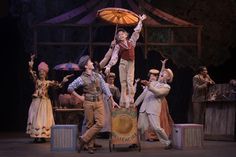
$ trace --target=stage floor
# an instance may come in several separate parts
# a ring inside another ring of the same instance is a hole
[[[211,157],[215,156],[220,157],[236,157],[236,142],[216,141],[204,141],[204,149],[184,150],[180,150],[174,149],[168,150],[164,150],[162,145],[158,142],[153,142],[141,141],[142,148],[140,153],[134,149],[129,149],[127,145],[120,145],[116,146],[116,149],[111,152],[109,150],[109,139],[97,139],[97,143],[104,145],[102,148],[96,150],[91,156],[95,157],[106,157],[110,156],[115,157],[129,157],[133,156],[138,157],[158,157],[156,156],[163,157]],[[86,151],[82,151],[79,155],[77,152],[54,152],[50,151],[50,141],[42,144],[38,144],[32,143],[32,139],[29,138],[26,134],[22,133],[0,133],[0,157],[78,157],[78,156],[82,157],[86,157],[90,156]]]

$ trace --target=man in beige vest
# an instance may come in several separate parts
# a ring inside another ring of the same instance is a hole
[[[117,105],[114,101],[112,97],[112,95],[109,89],[101,75],[93,71],[94,69],[93,63],[90,58],[89,56],[82,56],[79,61],[79,66],[84,72],[68,86],[68,92],[72,94],[84,102],[83,105],[84,109],[87,128],[86,132],[81,136],[79,136],[79,143],[78,152],[80,152],[84,145],[84,144],[88,144],[88,151],[91,155],[92,154],[94,153],[93,148],[95,135],[103,128],[104,124],[104,105],[102,93],[103,93],[108,96],[108,97],[111,102],[113,108],[116,104]],[[74,90],[82,86],[84,95],[80,95]]]

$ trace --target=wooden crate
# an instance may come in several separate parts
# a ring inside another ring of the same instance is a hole
[[[199,124],[175,124],[173,125],[172,136],[172,143],[174,148],[179,149],[191,149],[202,148],[203,146],[203,125]]]
[[[78,131],[78,125],[55,125],[52,127],[51,134],[51,151],[76,151],[77,148],[76,147]]]

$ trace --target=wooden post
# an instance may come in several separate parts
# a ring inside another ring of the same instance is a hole
[[[173,28],[169,28],[169,33],[170,39],[170,43],[174,43],[174,33],[172,29]]]
[[[66,36],[66,31],[64,27],[62,30],[62,40],[64,43]]]
[[[90,23],[89,28],[89,54],[91,58],[93,58],[93,54],[92,49],[93,51],[92,46],[92,26]]]
[[[34,27],[33,34],[33,50],[36,57],[37,57],[37,43],[38,45],[37,40],[37,27]]]
[[[201,57],[201,48],[202,50],[201,43],[202,45],[201,38],[202,30],[202,26],[200,26],[196,29],[198,29],[197,40],[197,53],[199,60]]]
[[[147,35],[148,37],[147,32],[147,27],[148,26],[144,25],[144,54],[146,60],[147,58],[148,48],[148,44],[146,43],[148,43],[147,39],[148,41]]]

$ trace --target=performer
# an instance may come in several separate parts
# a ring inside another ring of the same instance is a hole
[[[140,31],[141,31],[142,27],[142,22],[145,18],[146,20],[146,15],[141,15],[143,16],[139,16],[139,22],[134,31],[130,39],[128,39],[128,34],[125,30],[121,28],[117,30],[116,39],[117,44],[116,44],[112,53],[112,55],[111,59],[108,64],[108,65],[105,66],[105,73],[109,75],[111,67],[115,65],[117,63],[118,59],[118,55],[121,56],[119,67],[119,72],[121,87],[121,91],[120,106],[128,108],[134,101],[134,90],[133,86],[134,80],[134,71],[135,53],[134,49],[136,45],[136,41],[138,40]]]
[[[104,107],[105,113],[104,111],[105,117],[104,127],[100,130],[100,133],[102,133],[102,135],[106,135],[111,132],[111,105],[109,99],[109,97],[104,94],[103,95]],[[113,96],[114,101],[117,102],[118,102],[120,97],[120,93],[119,88],[117,88],[114,84],[114,80],[116,76],[114,72],[113,74],[112,72],[108,75],[110,76],[106,76],[106,84],[109,88]],[[82,128],[82,134],[86,132],[86,120],[84,117]],[[96,148],[99,148],[103,146],[99,144],[94,141],[94,145],[93,150],[96,150]],[[84,150],[88,150],[88,148],[86,144],[84,147]]]
[[[167,83],[167,82],[171,82],[173,78],[173,73],[170,69],[166,69],[165,66],[165,62],[168,60],[164,60],[163,62],[162,60],[162,67],[161,74],[159,77],[158,81],[152,81],[152,82],[144,80],[141,81],[146,87],[142,93],[137,99],[135,102],[136,106],[140,104],[142,102],[139,112],[138,124],[138,128],[142,133],[146,130],[147,130],[149,125],[153,128],[159,139],[161,143],[165,145],[165,149],[171,149],[172,147],[171,141],[169,139],[163,128],[161,128],[160,123],[160,114],[162,105],[162,101],[165,96],[168,95],[169,91],[170,91],[170,87]]]
[[[111,59],[112,53],[116,44],[116,40],[114,39],[111,43],[109,48],[103,59],[99,62],[99,68],[101,69],[105,68],[104,67],[109,61]]]
[[[207,66],[200,66],[198,69],[197,73],[193,78],[193,92],[192,96],[193,114],[193,122],[196,123],[202,124],[203,123],[203,119],[204,113],[203,107],[201,103],[204,101],[206,101],[206,98],[208,90],[209,85],[212,85],[216,83],[210,78],[210,76],[208,75],[208,71],[206,67]]]
[[[169,137],[172,132],[172,126],[174,123],[169,112],[168,103],[165,97],[162,100],[161,104],[160,120],[160,124],[161,128],[163,128],[168,137]],[[158,138],[155,132],[150,125],[147,131],[145,131],[145,139],[149,141],[153,141],[158,140]],[[159,70],[155,69],[150,69],[149,72],[148,77],[150,82],[155,81],[157,81],[159,73]]]
[[[106,94],[109,98],[113,107],[117,105],[114,101],[112,97],[112,95],[109,89],[101,75],[93,71],[94,69],[93,63],[90,58],[89,56],[82,56],[79,61],[79,66],[82,71],[83,69],[83,72],[80,77],[79,77],[70,84],[69,84],[68,88],[68,92],[71,93],[77,97],[81,100],[84,101],[83,105],[84,109],[87,128],[86,132],[81,136],[79,136],[79,143],[78,152],[80,152],[84,145],[84,144],[88,144],[88,153],[93,154],[94,138],[97,133],[103,128],[104,124],[104,105],[103,100],[102,93]],[[80,95],[74,90],[77,88],[81,86],[83,90],[84,95]]]
[[[111,106],[109,100],[108,102],[108,98],[105,94],[104,98],[105,112],[105,122],[104,127],[99,131],[102,132],[107,132],[107,133],[111,132]],[[116,76],[114,72],[113,74],[112,72],[107,76],[106,77],[107,83],[106,83],[110,90],[112,94],[113,98],[115,102],[119,102],[120,95],[120,91],[119,90],[114,84],[114,80]]]
[[[48,91],[49,87],[62,87],[64,83],[68,81],[68,78],[73,75],[68,75],[64,77],[62,83],[57,83],[59,82],[52,80],[52,81],[45,79],[47,78],[47,74],[49,70],[48,66],[45,62],[41,62],[38,66],[38,73],[39,71],[38,77],[35,71],[33,71],[34,57],[36,56],[32,55],[31,57],[31,61],[29,63],[29,71],[32,77],[33,81],[35,85],[35,91],[32,96],[32,101],[29,110],[28,114],[27,129],[26,133],[30,135],[30,137],[34,138],[34,142],[37,143],[46,142],[46,138],[50,138],[51,132],[51,127],[55,124],[52,109],[52,104],[50,98],[49,100]]]
[[[113,96],[114,101],[117,103],[119,103],[120,97],[120,92],[119,88],[115,86],[114,82],[116,77],[116,74],[114,73],[110,73],[107,77],[107,83],[111,92]]]

